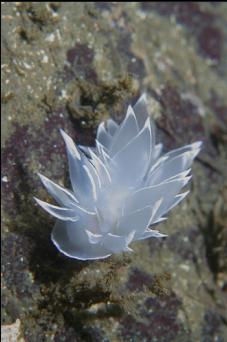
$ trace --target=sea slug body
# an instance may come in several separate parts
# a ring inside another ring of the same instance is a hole
[[[156,144],[154,126],[147,109],[147,100],[144,93],[134,106],[129,106],[124,121],[119,125],[110,118],[105,123],[101,122],[97,130],[96,147],[76,146],[71,138],[61,129],[61,133],[66,145],[72,191],[59,186],[44,176],[39,175],[43,184],[51,196],[55,199],[59,206],[53,205],[34,198],[40,206],[57,219],[51,235],[52,240],[58,250],[69,257],[82,260],[106,258],[112,254],[133,250],[128,246],[131,242],[148,238],[160,238],[167,236],[153,229],[154,225],[165,220],[165,215],[182,200],[186,197],[189,191],[179,193],[191,178],[190,173],[192,162],[201,149],[201,142],[196,142],[171,151],[162,155],[162,143]]]

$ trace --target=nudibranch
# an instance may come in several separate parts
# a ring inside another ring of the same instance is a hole
[[[84,146],[76,146],[71,138],[61,129],[61,134],[65,142],[68,158],[69,170],[72,189],[68,190],[58,185],[43,175],[39,175],[44,186],[59,205],[53,205],[34,198],[40,206],[57,219],[51,235],[52,240],[58,250],[69,257],[83,260],[107,258],[112,254],[133,250],[128,246],[134,241],[149,238],[161,238],[165,236],[153,227],[166,219],[166,214],[181,201],[185,198],[189,191],[180,193],[181,189],[185,187],[191,178],[190,172],[192,163],[202,147],[200,141],[175,149],[163,155],[161,143],[155,143],[155,129],[154,124],[148,112],[146,95],[144,93],[132,108],[129,104],[124,121],[120,125],[110,118],[105,122],[101,122],[98,127],[95,148]]]

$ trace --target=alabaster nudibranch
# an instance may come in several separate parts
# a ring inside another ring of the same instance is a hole
[[[190,173],[192,162],[199,152],[201,147],[201,142],[196,142],[171,151],[162,155],[162,143],[155,144],[155,137],[154,126],[148,112],[146,96],[142,95],[134,106],[129,106],[124,121],[119,125],[111,119],[100,123],[97,132],[96,147],[76,146],[71,138],[61,129],[61,134],[65,142],[67,152],[72,190],[66,189],[54,183],[43,175],[39,175],[43,184],[51,196],[55,199],[59,206],[47,203],[35,198],[38,204],[49,213],[57,218],[51,237],[54,244],[66,256],[82,260],[106,258],[112,254],[132,250],[129,246],[131,242],[148,238],[161,238],[165,236],[152,228],[157,224],[167,219],[166,214],[181,201],[185,198],[189,191],[179,193],[191,178]]]

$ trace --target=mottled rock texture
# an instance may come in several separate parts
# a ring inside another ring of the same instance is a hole
[[[88,3],[59,2],[17,3],[2,2],[2,277],[2,323],[4,331],[16,322],[20,322],[20,339],[30,342],[59,341],[180,342],[224,342],[227,338],[226,296],[227,286],[227,207],[226,153],[227,149],[227,3],[174,2]],[[79,262],[60,255],[50,241],[50,234],[54,221],[34,204],[33,196],[49,200],[38,179],[37,171],[61,184],[69,184],[64,146],[58,128],[63,128],[80,144],[93,145],[97,124],[109,116],[120,122],[129,101],[134,101],[143,90],[147,92],[153,118],[156,122],[158,138],[169,149],[198,140],[204,140],[203,150],[194,164],[191,192],[187,199],[172,212],[167,222],[162,224],[161,231],[169,235],[164,241],[148,240],[133,244],[134,253],[116,256],[100,262]]]

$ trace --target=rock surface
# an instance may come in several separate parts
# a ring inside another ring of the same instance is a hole
[[[227,338],[226,296],[227,286],[227,177],[227,85],[227,4],[219,2],[201,3],[197,2],[181,3],[149,2],[115,3],[107,2],[70,3],[48,2],[44,3],[2,2],[2,9],[2,248],[2,324],[4,329],[20,322],[20,339],[30,342],[52,341],[171,342],[224,342]],[[63,128],[80,144],[93,145],[98,122],[110,116],[120,121],[128,103],[135,100],[144,89],[148,95],[151,111],[157,126],[158,139],[164,143],[167,150],[198,140],[204,140],[203,150],[194,164],[191,192],[187,199],[172,212],[169,218],[159,229],[169,237],[163,241],[148,240],[133,244],[134,253],[116,256],[97,262],[79,262],[60,255],[50,241],[50,234],[54,221],[34,204],[33,195],[46,200],[47,196],[38,179],[37,171],[63,185],[68,183],[65,150],[58,128]]]

